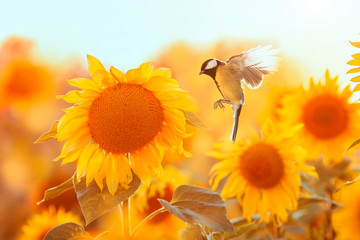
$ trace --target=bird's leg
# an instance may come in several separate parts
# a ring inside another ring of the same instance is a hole
[[[218,100],[214,102],[214,108],[216,111],[219,106],[222,110],[223,109],[226,107],[222,104],[226,103],[227,104],[231,104],[229,105],[233,104],[228,100],[224,99],[218,99]]]

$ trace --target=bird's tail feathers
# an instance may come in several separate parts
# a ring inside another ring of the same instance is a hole
[[[232,116],[234,117],[232,130],[230,135],[230,139],[232,142],[233,143],[235,142],[238,128],[239,117],[241,112],[242,106],[243,105],[235,105],[233,108],[234,115]]]

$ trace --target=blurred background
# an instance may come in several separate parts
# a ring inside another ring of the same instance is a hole
[[[240,136],[259,128],[263,119],[273,114],[270,107],[282,93],[275,89],[291,89],[313,77],[317,79],[323,78],[326,68],[330,69],[331,76],[338,75],[343,84],[349,84],[350,77],[345,74],[350,67],[346,64],[354,50],[349,41],[359,41],[359,17],[360,2],[356,0],[280,0],[266,1],[260,0],[246,1],[242,0],[226,1],[201,0],[197,1],[90,1],[21,1],[15,0],[2,3],[0,18],[0,194],[0,239],[16,239],[19,235],[23,224],[33,215],[50,205],[61,206],[80,215],[74,192],[70,191],[58,198],[40,205],[35,204],[42,199],[44,190],[57,185],[71,177],[75,167],[71,165],[60,166],[60,162],[51,162],[60,152],[62,144],[54,141],[38,144],[32,144],[41,134],[50,128],[52,121],[62,117],[62,108],[69,107],[63,101],[54,99],[56,95],[63,94],[72,89],[65,80],[77,77],[88,77],[86,54],[93,55],[103,62],[106,68],[113,66],[125,71],[138,67],[143,61],[153,61],[156,67],[170,67],[173,71],[173,77],[181,82],[182,88],[190,91],[200,107],[199,115],[210,130],[190,128],[195,134],[185,142],[185,148],[194,155],[191,159],[166,160],[185,172],[192,183],[208,186],[208,173],[213,163],[206,155],[215,140],[230,133],[232,118],[230,107],[225,111],[213,111],[213,103],[220,95],[211,79],[198,74],[202,62],[213,57],[223,60],[241,52],[257,46],[270,44],[281,51],[281,63],[277,73],[266,78],[262,88],[252,91],[246,90],[246,102],[241,119]]]

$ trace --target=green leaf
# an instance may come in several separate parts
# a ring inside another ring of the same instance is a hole
[[[58,196],[64,192],[72,188],[73,188],[73,180],[74,176],[72,177],[63,183],[57,186],[46,190],[44,194],[44,198],[41,201],[37,202],[38,205],[50,199],[54,198]]]
[[[209,130],[209,129],[202,120],[196,113],[192,112],[190,112],[182,110],[184,113],[186,120],[187,123],[194,126],[204,129]]]
[[[89,235],[84,229],[83,227],[75,223],[66,223],[55,227],[48,232],[43,239],[44,240],[93,240],[94,238]]]
[[[111,194],[105,186],[102,192],[94,180],[86,188],[86,181],[84,177],[78,182],[74,179],[74,187],[77,197],[79,203],[84,217],[87,225],[102,215],[115,207],[122,202],[128,199],[132,195],[133,195],[138,188],[141,182],[139,178],[133,173],[133,180],[130,184],[128,189],[123,188],[120,184],[114,195]],[[104,187],[106,184],[104,179],[104,181]]]
[[[57,128],[59,121],[60,120],[57,120],[53,122],[51,127],[48,132],[43,133],[34,143],[38,143],[46,141],[52,139],[54,139],[56,134],[57,134]]]
[[[226,216],[225,202],[221,198],[220,194],[204,188],[188,185],[181,185],[175,189],[172,201],[170,203],[162,199],[158,199],[165,208],[171,213],[182,220],[191,224],[201,224],[217,231],[235,233],[233,226]]]
[[[346,150],[345,152],[349,151],[350,149],[354,147],[360,143],[360,139],[358,139],[352,143]]]

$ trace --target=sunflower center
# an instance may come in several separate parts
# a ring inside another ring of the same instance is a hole
[[[148,216],[148,215],[162,207],[162,206],[158,200],[159,198],[162,199],[163,199],[169,202],[172,200],[173,192],[173,191],[172,187],[168,184],[167,184],[163,192],[163,193],[158,192],[153,196],[147,199],[147,203],[148,207],[144,212],[144,216]],[[169,212],[165,212],[155,216],[151,221],[153,223],[157,223],[166,220],[170,215],[170,213]]]
[[[258,143],[251,146],[245,150],[241,156],[240,168],[242,176],[247,180],[250,184],[259,188],[270,188],[278,184],[282,177],[284,173],[284,167],[283,160],[278,151],[274,146],[264,143]]]
[[[133,84],[127,84],[123,83],[111,88],[106,89],[98,98],[94,100],[89,112],[89,127],[93,138],[100,147],[107,151],[114,153],[125,153],[134,151],[144,146],[153,140],[157,134],[161,131],[164,119],[163,109],[159,100],[154,96],[152,92],[139,85]]]
[[[349,113],[344,104],[339,98],[331,95],[323,94],[325,95],[318,96],[309,101],[304,107],[303,120],[306,129],[310,132],[315,136],[321,139],[328,139],[336,137],[347,129],[349,118]]]

